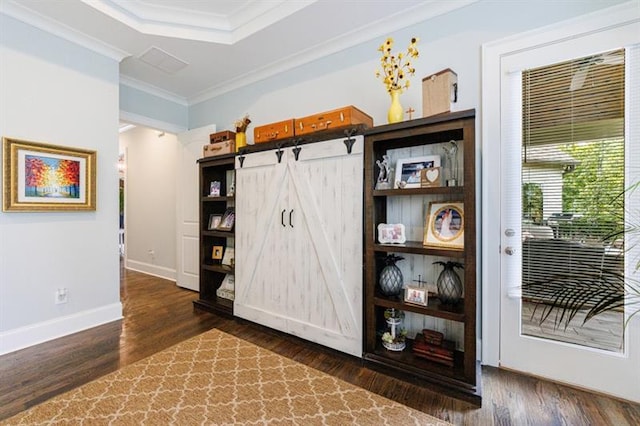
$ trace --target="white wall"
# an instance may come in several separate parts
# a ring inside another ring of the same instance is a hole
[[[132,269],[169,279],[175,281],[176,267],[176,198],[177,160],[178,156],[176,135],[166,133],[160,138],[159,131],[141,127],[137,127],[120,135],[120,146],[125,155],[127,165],[125,183],[125,211],[126,267]]]
[[[0,354],[121,318],[122,308],[119,295],[118,224],[118,179],[116,167],[118,152],[118,62],[36,29],[0,13],[0,135],[97,151],[97,208],[96,212],[0,213]],[[56,288],[68,288],[68,303],[60,305],[53,304]]]

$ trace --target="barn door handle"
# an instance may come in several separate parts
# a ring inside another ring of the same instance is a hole
[[[283,227],[286,227],[284,220],[284,216],[286,209],[283,209],[281,213],[281,223]]]
[[[294,227],[292,223],[292,219],[293,211],[294,211],[292,208],[289,214],[289,224],[292,229]]]

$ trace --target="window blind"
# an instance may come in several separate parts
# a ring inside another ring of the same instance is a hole
[[[555,144],[560,140],[566,142],[577,142],[608,138],[622,138],[624,130],[624,48],[614,51],[529,70],[523,73],[523,106],[524,124],[523,133],[525,145]]]
[[[624,278],[625,150],[625,49],[621,49],[528,70],[522,73],[522,271],[522,300],[555,304],[562,307],[593,306],[596,301],[589,296],[591,291],[623,294],[620,277]]]

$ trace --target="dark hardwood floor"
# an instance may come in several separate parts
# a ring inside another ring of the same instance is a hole
[[[125,319],[120,322],[108,324],[9,354],[0,357],[0,419],[5,419],[25,409],[212,328],[217,328],[352,383],[457,425],[606,425],[619,426],[640,424],[640,405],[618,400],[512,372],[487,367],[483,367],[483,406],[479,408],[436,392],[401,381],[362,367],[359,360],[244,321],[221,317],[193,309],[192,302],[198,294],[177,287],[172,282],[130,271],[123,271],[121,290]]]

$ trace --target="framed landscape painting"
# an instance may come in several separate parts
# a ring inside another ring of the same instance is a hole
[[[46,211],[92,211],[96,209],[96,152],[82,149],[70,148],[3,137],[3,211],[41,212]]]

